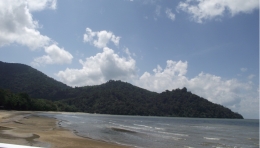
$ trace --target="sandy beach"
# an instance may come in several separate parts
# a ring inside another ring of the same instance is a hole
[[[81,137],[76,135],[71,131],[68,130],[61,127],[57,124],[59,121],[53,118],[38,116],[33,112],[11,111],[0,111],[0,143],[4,143],[21,145],[42,147],[55,148],[73,148],[77,147],[92,148],[126,148],[126,146],[119,145],[91,139]]]

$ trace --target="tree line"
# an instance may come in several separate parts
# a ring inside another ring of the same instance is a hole
[[[72,112],[77,111],[77,108],[74,106],[67,105],[67,104],[62,102],[56,101],[52,101],[44,99],[33,99],[26,93],[21,93],[17,94],[13,93],[9,90],[0,89],[0,109],[11,110],[30,111],[67,111]]]

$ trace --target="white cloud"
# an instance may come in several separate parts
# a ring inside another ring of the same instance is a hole
[[[47,45],[48,45],[51,40],[49,37],[43,35],[36,29],[40,27],[39,26],[37,21],[33,20],[32,15],[29,8],[28,9],[28,5],[32,4],[28,1],[12,0],[13,1],[0,0],[0,33],[0,46],[2,46],[7,45],[12,43],[16,43],[27,46],[31,49],[33,50],[39,48],[41,48]],[[36,6],[34,9],[37,10]]]
[[[90,28],[86,28],[86,32],[83,36],[83,40],[84,42],[88,42],[92,44],[98,48],[102,48],[107,47],[107,45],[110,41],[114,43],[117,47],[119,44],[119,42],[121,37],[117,36],[115,36],[112,32],[104,30],[103,31],[93,32]]]
[[[186,74],[187,70],[187,62],[181,62],[183,61],[176,62],[169,60],[168,59],[166,68],[164,70],[158,65],[156,69],[153,70],[154,74],[149,74],[151,73],[146,72],[141,76],[137,82],[137,85],[146,89],[158,92],[161,92],[165,90],[170,88],[171,89],[175,88],[184,87],[185,81],[187,81],[187,79],[184,75]]]
[[[235,79],[224,80],[223,78],[214,75],[201,72],[200,74],[190,79],[186,76],[188,64],[187,62],[177,61],[179,62],[168,60],[165,68],[160,68],[162,67],[158,65],[153,71],[154,73],[145,72],[139,79],[135,81],[135,85],[137,85],[143,88],[154,91],[159,92],[166,90],[170,90],[178,88],[187,87],[189,91],[200,96],[205,98],[215,103],[221,104],[230,108],[235,111],[239,111],[241,113],[245,113],[251,111],[252,113],[257,110],[250,109],[249,103],[243,104],[246,100],[251,101],[258,102],[257,95],[252,95],[254,91],[251,83],[242,83]]]
[[[188,81],[186,77],[184,75],[186,74],[187,70],[187,62],[183,62],[181,61],[177,62],[169,60],[168,59],[166,68],[164,70],[158,65],[156,69],[153,70],[154,74],[149,74],[151,73],[146,72],[141,76],[137,82],[137,85],[147,89],[150,90],[158,92],[165,91],[163,90],[170,89],[184,87],[185,81]]]
[[[27,0],[28,4],[28,7],[30,11],[40,11],[47,8],[54,9],[56,9],[57,0]]]
[[[132,56],[136,56],[136,54],[135,53],[131,53],[128,48],[125,48],[123,49],[126,54],[130,57]]]
[[[236,80],[237,79],[223,80],[221,77],[209,74],[201,73],[199,75],[192,79],[190,79],[187,87],[191,87],[190,88],[194,93],[202,96],[213,102],[227,106],[234,106],[232,105],[240,104],[240,102],[243,98],[244,94],[244,92],[250,89],[251,89],[251,85],[246,83],[241,83]]]
[[[58,64],[71,63],[73,56],[67,51],[62,48],[60,48],[56,45],[54,44],[47,47],[45,47],[45,51],[47,55],[43,55],[42,57],[35,58],[33,62],[32,61],[32,65],[37,66],[48,64]]]
[[[112,34],[111,40],[117,47],[119,44],[119,42],[121,37],[113,35]]]
[[[171,12],[171,9],[167,8],[165,12],[168,18],[172,20],[173,22],[175,19],[175,14]]]
[[[38,31],[39,27],[38,21],[33,20],[33,15],[32,17],[31,11],[39,11],[43,10],[47,8],[52,9],[56,9],[57,0],[0,0],[0,42],[0,47],[14,43],[18,43],[18,44],[26,46],[33,50],[41,48],[45,48],[46,55],[34,59],[31,65],[38,66],[44,64],[57,64],[70,63],[73,57],[70,53],[59,47],[55,44],[51,45],[54,41],[53,41],[47,36],[43,35]]]
[[[125,48],[124,51],[128,56],[131,56],[131,54],[128,48]]]
[[[177,8],[179,10],[181,10],[190,14],[191,14],[193,20],[199,23],[201,23],[205,21],[206,20],[210,20],[218,17],[222,17],[226,12],[229,12],[232,16],[236,15],[240,13],[250,13],[254,10],[259,8],[259,1],[257,0],[187,0],[183,2],[180,2]]]
[[[79,60],[80,64],[81,62],[82,68],[80,69],[73,69],[67,68],[67,69],[63,71],[59,71],[56,75],[60,78],[61,81],[69,85],[73,86],[77,86],[94,85],[103,83],[111,79],[116,79],[125,80],[133,79],[134,76],[135,78],[135,60],[130,57],[126,58],[125,57],[121,57],[117,54],[115,54],[113,50],[106,47],[105,47],[102,52],[88,58],[87,57],[85,61]]]
[[[247,70],[247,68],[240,68],[240,69],[242,72],[246,72]]]

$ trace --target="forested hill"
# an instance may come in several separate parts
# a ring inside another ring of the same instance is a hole
[[[5,63],[0,61],[0,88],[8,89],[15,93],[25,92],[29,94],[32,97],[37,98],[50,99],[54,99],[53,96],[54,95],[59,91],[72,88],[68,86],[51,78],[39,71],[29,66],[23,64],[13,63]]]
[[[170,91],[167,91],[160,93],[151,92],[137,87],[125,82],[111,80],[106,83],[101,85],[90,87],[85,87],[75,88],[74,92],[77,90],[82,93],[74,98],[61,101],[69,105],[74,105],[83,112],[109,114],[132,115],[159,116],[187,117],[215,118],[243,118],[240,114],[232,112],[231,110],[221,105],[215,104],[203,98],[189,92],[188,92],[186,88],[178,89]]]
[[[49,77],[35,69],[22,64],[13,64],[0,62],[0,88],[4,89],[2,95],[0,93],[0,105],[5,109],[11,109],[24,110],[28,109],[35,110],[43,110],[77,111],[93,113],[111,114],[130,115],[161,116],[186,117],[217,118],[244,118],[239,114],[233,112],[229,109],[220,105],[211,102],[190,92],[185,88],[159,93],[149,91],[125,82],[111,80],[103,84],[94,86],[77,87],[73,88],[68,86]],[[34,107],[28,107],[25,103],[36,102],[30,104]],[[11,92],[9,91],[17,93],[17,95],[7,95]],[[38,106],[40,98],[43,106]],[[48,101],[44,101],[41,99],[48,99]],[[31,101],[35,99],[37,101]]]

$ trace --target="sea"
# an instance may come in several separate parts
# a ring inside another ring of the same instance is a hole
[[[259,120],[255,119],[218,119],[196,118],[163,117],[141,116],[104,115],[97,114],[77,113],[41,113],[41,115],[55,118],[59,120],[58,125],[59,126],[69,129],[74,132],[79,136],[86,137],[98,140],[139,148],[259,148]]]

